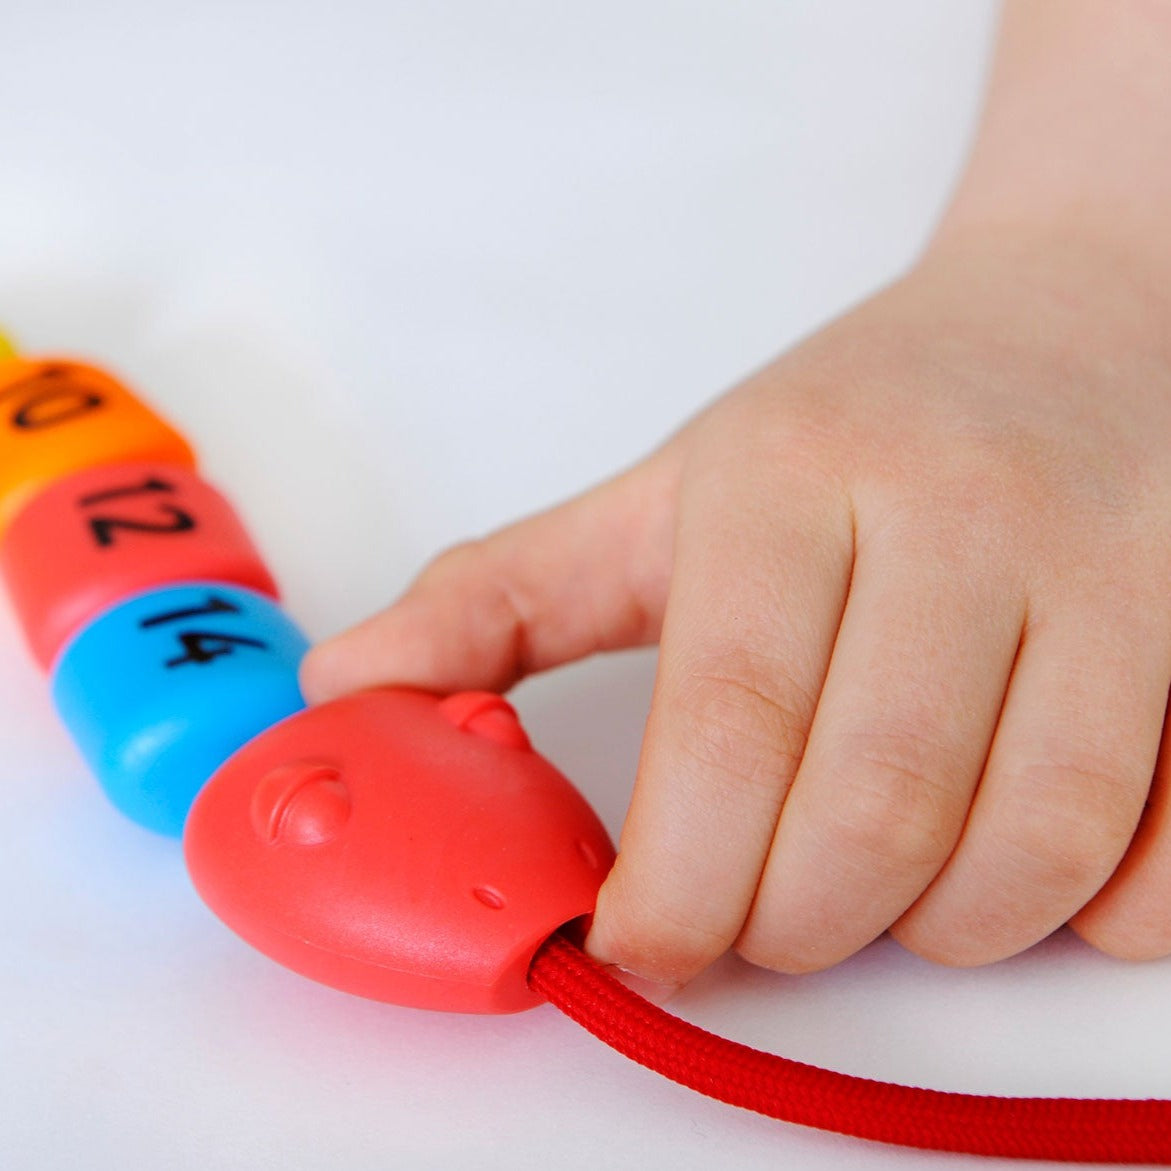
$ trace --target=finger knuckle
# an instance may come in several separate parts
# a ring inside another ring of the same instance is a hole
[[[509,571],[501,549],[490,537],[459,542],[438,554],[420,575],[412,587],[412,594],[459,595],[470,629],[509,632],[512,644],[510,657],[518,675],[525,675],[546,665],[539,657],[532,643],[531,633],[544,616],[539,597],[529,594]]]
[[[471,539],[451,545],[436,555],[425,567],[419,579],[420,582],[444,581],[467,572],[471,568],[482,564],[485,554],[485,546],[483,540]]]
[[[955,842],[949,811],[954,799],[956,765],[947,751],[925,734],[905,729],[891,732],[872,732],[855,737],[836,773],[833,802],[827,832],[842,854],[843,861],[881,875],[903,875],[909,870],[937,870],[946,860]]]
[[[793,775],[803,754],[813,706],[812,698],[790,680],[778,680],[774,669],[765,684],[758,669],[747,664],[726,663],[692,669],[675,692],[674,705],[680,728],[680,750],[698,771],[726,777],[735,788],[765,786],[774,788],[779,778]]]
[[[1075,892],[1100,885],[1121,859],[1136,827],[1149,779],[1143,780],[1117,762],[1106,759],[1036,763],[1021,770],[1013,787],[1015,798],[1003,811],[1002,823],[1005,827],[1000,854],[1009,874],[1025,884],[1040,883],[1053,892]]]

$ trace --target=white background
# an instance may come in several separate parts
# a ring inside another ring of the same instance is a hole
[[[640,0],[273,3],[0,2],[0,318],[29,350],[87,354],[120,372],[192,436],[211,477],[236,501],[285,587],[288,604],[314,637],[336,630],[386,602],[436,550],[572,493],[636,458],[705,401],[809,329],[896,274],[916,253],[953,180],[975,117],[992,29],[991,3]],[[0,1168],[50,1168],[857,1168],[970,1166],[977,1161],[902,1152],[782,1125],[708,1101],[625,1062],[548,1007],[507,1018],[446,1017],[359,1001],[302,980],[249,951],[204,911],[185,878],[178,847],[119,819],[84,772],[3,609],[0,643]],[[788,979],[725,960],[678,998],[676,1011],[710,1028],[794,1057],[869,1076],[984,1092],[1171,1096],[1164,1042],[1171,1001],[1171,965],[1125,966],[1060,935],[1022,958],[976,972],[938,970],[884,941],[830,973]],[[642,652],[592,662],[523,685],[516,698],[536,743],[579,783],[616,834],[628,797],[654,663]]]

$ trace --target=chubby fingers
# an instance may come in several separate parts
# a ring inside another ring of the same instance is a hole
[[[1134,840],[1154,773],[1171,672],[1171,632],[1154,596],[1141,600],[1136,568],[1144,559],[1109,549],[1092,572],[1062,575],[1060,588],[1038,589],[984,775],[959,846],[926,894],[892,930],[899,941],[928,958],[959,965],[991,962],[1023,950],[1074,917],[1108,883],[1134,843],[1135,857],[1112,884],[1115,913],[1141,917],[1152,912],[1152,897],[1162,901],[1164,918],[1170,871],[1159,831],[1167,832],[1166,797],[1159,792],[1144,839]],[[1098,914],[1086,913],[1084,933],[1127,951],[1127,932],[1110,923],[1109,898],[1104,898]],[[1136,954],[1153,946],[1156,955],[1171,944],[1171,933],[1164,929],[1153,933],[1131,932]]]
[[[1148,960],[1171,955],[1171,851],[1171,732],[1166,725],[1155,771],[1153,787],[1134,838],[1121,864],[1098,894],[1070,921],[1074,930],[1098,949],[1126,960]]]
[[[880,935],[916,901],[946,863],[962,833],[993,735],[1024,619],[1024,589],[1008,577],[990,570],[960,525],[948,527],[911,509],[881,528],[858,548],[850,594],[806,752],[785,806],[738,948],[748,960],[789,973],[820,969],[842,960]]]
[[[680,494],[674,573],[664,621],[656,685],[632,801],[622,833],[618,861],[602,889],[587,947],[597,958],[666,985],[683,984],[733,943],[751,904],[787,790],[801,760],[849,586],[852,558],[852,516],[847,498],[830,477],[774,471],[775,460],[757,464],[755,478],[721,460],[688,474]]]
[[[731,503],[710,484],[706,499],[681,511],[676,571],[664,626],[660,672],[635,793],[616,868],[603,888],[588,946],[599,957],[662,983],[682,984],[733,943],[749,961],[793,973],[826,967],[853,953],[888,928],[912,951],[951,965],[991,962],[1024,949],[1069,920],[1091,941],[1117,954],[1154,955],[1171,950],[1164,906],[1171,881],[1171,770],[1167,752],[1141,831],[1134,837],[1149,789],[1171,675],[1171,628],[1125,577],[1137,560],[1121,548],[1089,574],[1078,564],[1052,569],[1048,589],[998,564],[977,531],[914,511],[868,522],[854,548],[841,522],[849,510],[792,489],[782,518]]]
[[[505,690],[524,675],[599,651],[653,643],[658,638],[671,567],[677,455],[669,446],[629,471],[564,504],[446,552],[429,565],[399,601],[351,629],[312,648],[301,669],[301,687],[311,703],[380,684],[412,685],[443,692],[471,688]]]

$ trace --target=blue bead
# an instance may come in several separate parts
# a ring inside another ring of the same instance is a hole
[[[104,612],[67,643],[57,662],[52,681],[53,697],[62,719],[112,802],[133,820],[161,833],[179,835],[194,797],[216,769],[253,736],[304,707],[296,672],[309,642],[273,600],[245,588],[212,582],[196,582],[138,594]]]

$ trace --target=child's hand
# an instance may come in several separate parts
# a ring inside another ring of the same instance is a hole
[[[619,860],[602,890],[589,946],[596,955],[658,981],[681,984],[733,943],[750,960],[788,972],[818,969],[848,956],[888,928],[910,949],[943,962],[974,965],[1018,952],[1067,921],[1096,947],[1129,958],[1171,953],[1171,750],[1156,764],[1171,679],[1171,160],[1171,11],[1165,3],[1010,0],[987,112],[963,183],[928,256],[910,275],[722,399],[641,465],[573,502],[439,557],[397,605],[312,653],[302,677],[312,699],[386,681],[443,689],[508,686],[522,675],[604,649],[662,641],[658,680]]]
[[[439,557],[398,604],[311,654],[303,678],[314,699],[385,681],[437,688],[506,687],[523,675],[599,650],[662,640],[658,678],[636,786],[616,868],[603,889],[589,946],[596,955],[660,982],[683,983],[733,943],[749,960],[788,972],[839,962],[889,928],[912,951],[953,964],[985,963],[1024,949],[1067,921],[1099,948],[1128,957],[1171,952],[1171,816],[1163,774],[1146,811],[1171,676],[1171,373],[1166,326],[1125,272],[1063,240],[958,237],[935,251],[913,274],[722,399],[641,465],[573,502]]]

